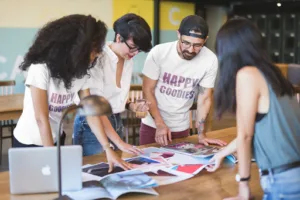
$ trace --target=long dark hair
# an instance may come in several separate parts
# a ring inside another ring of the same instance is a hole
[[[72,81],[76,78],[81,78],[88,73],[88,69],[90,68],[90,58],[91,52],[98,53],[102,51],[102,48],[105,42],[105,38],[107,33],[107,27],[102,21],[98,21],[91,16],[79,15],[69,15],[48,23],[37,33],[35,40],[33,44],[25,55],[24,62],[20,65],[20,69],[25,71],[29,68],[31,64],[35,64],[42,63],[46,64],[50,72],[51,77],[62,81],[68,90],[72,85]]]
[[[267,80],[278,97],[279,96],[287,95],[292,96],[294,92],[292,86],[282,74],[279,68],[273,64],[268,55],[260,32],[254,24],[249,20],[244,18],[238,17],[229,20],[222,26],[217,35],[216,42],[216,50],[219,61],[219,69],[215,92],[215,108],[217,113],[217,117],[220,118],[225,111],[230,111],[235,113],[236,109],[236,94],[235,90],[236,86],[236,75],[239,70],[246,66],[253,66],[259,69]]]

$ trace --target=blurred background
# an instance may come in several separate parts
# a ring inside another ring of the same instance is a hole
[[[49,21],[71,14],[90,14],[104,21],[107,25],[109,29],[107,40],[112,40],[114,35],[112,28],[113,22],[119,17],[126,13],[131,12],[136,13],[145,18],[150,25],[153,31],[154,45],[160,43],[177,40],[176,31],[182,18],[191,14],[196,14],[205,18],[209,25],[210,31],[207,46],[214,51],[215,37],[218,30],[228,17],[239,15],[246,17],[252,20],[257,24],[261,31],[273,61],[277,63],[300,63],[300,0],[54,0],[50,1],[42,0],[28,0],[24,1],[14,0],[0,0],[0,80],[15,80],[16,84],[14,93],[24,93],[24,75],[17,69],[22,60],[24,55],[31,44],[38,29]],[[136,84],[141,83],[141,78],[137,75],[141,72],[146,54],[142,53],[135,58],[134,76],[132,82]]]

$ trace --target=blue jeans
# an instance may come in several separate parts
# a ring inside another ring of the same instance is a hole
[[[73,144],[80,145],[82,145],[83,151],[83,156],[87,156],[97,154],[98,154],[104,151],[101,145],[95,135],[90,128],[87,122],[86,117],[77,115],[74,121]],[[114,129],[121,138],[123,138],[124,127],[121,119],[120,114],[114,114],[107,118],[110,120],[110,121]],[[113,144],[115,147],[116,148],[116,144]]]
[[[276,174],[272,174],[266,175],[261,177],[261,185],[264,192],[263,200],[299,200],[300,198],[300,167],[298,167]]]

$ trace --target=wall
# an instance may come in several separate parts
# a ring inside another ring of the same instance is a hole
[[[215,52],[215,42],[217,33],[221,26],[226,22],[227,18],[227,10],[225,7],[217,6],[207,6],[206,9],[206,21],[209,27],[209,37],[206,44],[208,48]]]
[[[112,40],[114,36],[112,28],[113,21],[124,14],[129,12],[133,12],[144,17],[153,30],[153,15],[154,5],[153,0],[53,0],[49,1],[45,0],[28,0],[24,1],[14,0],[0,0],[0,80],[16,80],[15,94],[24,92],[24,74],[17,68],[23,59],[23,57],[32,43],[36,33],[43,25],[49,21],[71,14],[90,14],[106,23],[109,29],[107,40]],[[189,3],[161,2],[160,43],[177,40],[177,36],[176,31],[182,18],[190,14],[194,14],[194,4]],[[135,62],[134,73],[140,73],[143,67],[143,64],[147,54],[141,53],[134,58]],[[142,80],[136,80],[140,82]]]

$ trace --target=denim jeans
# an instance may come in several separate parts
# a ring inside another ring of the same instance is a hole
[[[298,168],[293,168],[283,172],[276,174],[272,174],[266,175],[261,177],[261,185],[264,192],[263,200],[300,200],[300,167],[296,167]]]
[[[83,156],[87,156],[97,154],[103,152],[103,149],[101,145],[95,135],[90,128],[87,122],[86,117],[77,115],[74,121],[73,144],[80,145],[82,145],[83,151]],[[114,114],[107,118],[110,120],[110,121],[114,129],[121,138],[123,138],[124,127],[121,119],[120,114]],[[117,147],[112,143],[114,145],[115,149]]]

